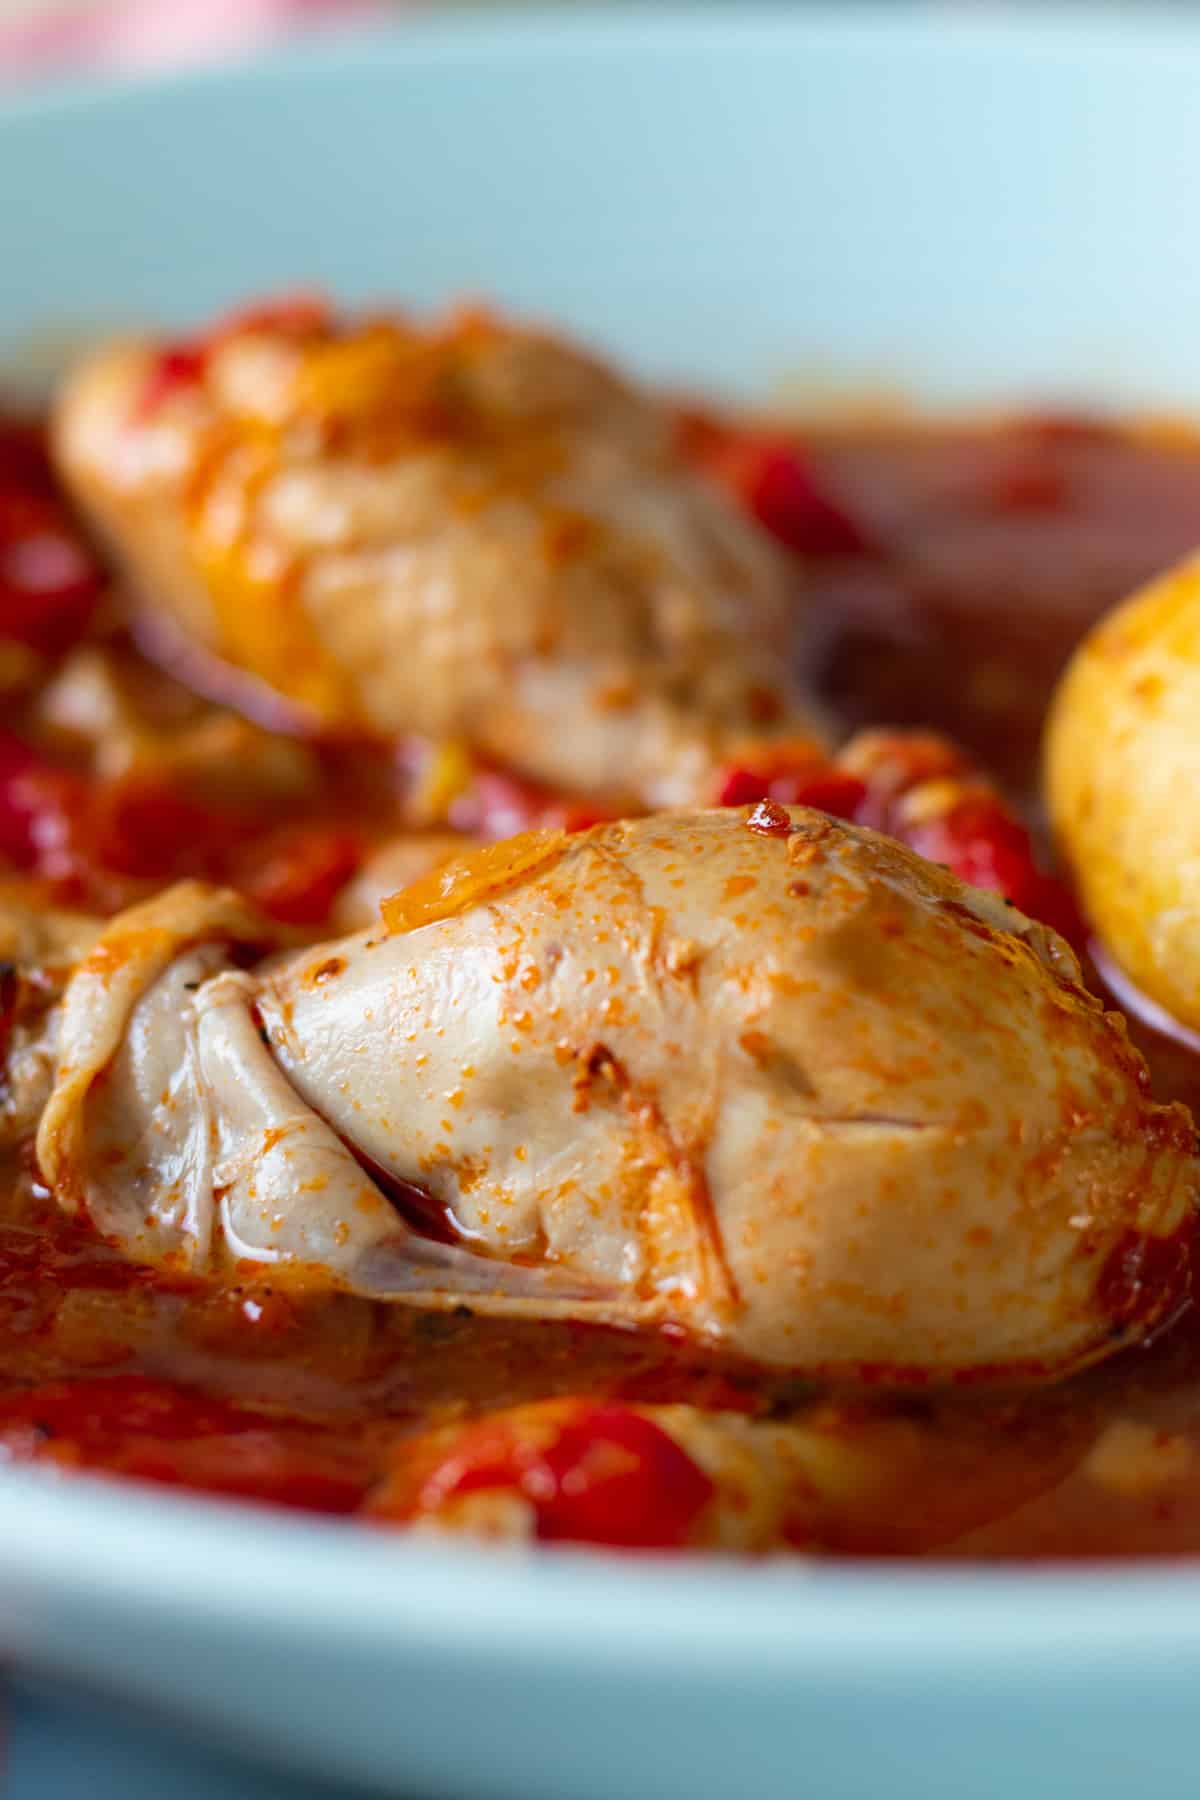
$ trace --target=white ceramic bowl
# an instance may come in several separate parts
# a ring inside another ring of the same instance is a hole
[[[473,289],[570,323],[655,373],[759,392],[785,371],[903,386],[939,399],[1098,397],[1200,407],[1200,21],[1093,16],[920,16],[888,11],[534,16],[416,27],[382,40],[288,56],[248,70],[21,103],[0,114],[0,352],[80,327],[154,316],[184,321],[249,291],[303,278],[358,295],[434,298]],[[559,1552],[534,1557],[410,1546],[371,1532],[117,1486],[0,1476],[0,1646],[29,1665],[160,1704],[295,1762],[406,1791],[553,1800],[715,1800],[743,1788],[763,1800],[805,1791],[824,1800],[1073,1794],[1166,1796],[1192,1777],[1200,1645],[1200,1569],[981,1572],[823,1565],[697,1566]]]

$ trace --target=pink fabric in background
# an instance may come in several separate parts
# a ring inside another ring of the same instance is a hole
[[[393,10],[381,0],[102,0],[90,6],[63,9],[52,2],[32,15],[12,21],[0,20],[0,80],[21,82],[58,73],[135,71],[247,53],[295,30],[377,20]]]

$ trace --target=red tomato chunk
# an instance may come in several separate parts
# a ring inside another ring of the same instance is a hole
[[[951,744],[928,733],[897,734],[880,743],[866,776],[803,756],[789,763],[786,752],[774,758],[766,754],[758,767],[736,766],[720,777],[716,804],[745,806],[763,802],[814,807],[842,819],[886,832],[929,860],[941,864],[965,882],[1006,897],[1029,916],[1052,926],[1079,948],[1087,935],[1066,884],[1039,868],[1031,835],[1019,818],[966,757]],[[912,816],[904,806],[905,798],[927,782],[944,784],[935,806]]]
[[[710,473],[732,492],[749,513],[780,542],[794,552],[812,557],[867,554],[873,547],[866,532],[832,496],[825,492],[802,449],[786,438],[728,431],[709,443],[701,456]]]
[[[104,1470],[153,1482],[321,1512],[344,1514],[357,1509],[370,1478],[363,1454],[316,1430],[165,1383],[132,1374],[60,1383],[0,1394],[0,1452],[11,1460],[49,1462],[62,1469]]]
[[[211,354],[239,335],[255,331],[273,331],[302,338],[328,325],[332,313],[328,301],[316,292],[300,291],[233,311],[216,321],[203,336],[166,345],[157,355],[141,394],[136,414],[141,422],[151,417],[168,398],[203,381]]]
[[[513,1489],[533,1507],[539,1539],[581,1542],[627,1549],[676,1549],[684,1547],[697,1516],[713,1494],[710,1480],[666,1432],[642,1415],[618,1405],[581,1406],[547,1446],[522,1442],[506,1427],[485,1422],[468,1432],[462,1443],[425,1481],[418,1500],[418,1511],[435,1511],[450,1498],[487,1490]]]
[[[0,636],[19,643],[45,656],[59,656],[84,634],[103,586],[103,571],[57,495],[41,433],[29,425],[0,423]]]

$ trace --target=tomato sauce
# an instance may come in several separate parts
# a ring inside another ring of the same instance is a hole
[[[882,555],[817,560],[812,567],[818,681],[849,724],[923,725],[946,732],[1009,784],[1031,788],[1047,701],[1071,648],[1094,618],[1195,547],[1200,531],[1200,436],[1179,425],[1143,426],[1049,415],[994,428],[929,428],[900,424],[807,433],[808,461],[827,491],[882,546]]]
[[[483,1429],[436,1476],[446,1493],[471,1493],[503,1477],[539,1497],[538,1533],[647,1547],[676,1541],[707,1496],[706,1478],[628,1404],[686,1402],[769,1420],[816,1417],[852,1432],[893,1425],[917,1452],[901,1485],[855,1496],[824,1531],[824,1548],[856,1554],[1007,1558],[1200,1554],[1200,1313],[1190,1311],[1155,1343],[1056,1386],[1020,1392],[840,1394],[660,1335],[559,1323],[514,1323],[277,1288],[261,1269],[225,1287],[162,1278],[122,1262],[15,1165],[0,1177],[0,1455],[345,1516],[365,1509],[400,1440],[520,1402],[585,1394],[590,1410],[534,1458]],[[917,725],[948,732],[1028,803],[1027,826],[1039,831],[1032,795],[1043,708],[1066,655],[1090,620],[1200,539],[1200,438],[1180,429],[1044,417],[979,428],[900,425],[750,435],[689,419],[698,453],[771,531],[809,559],[804,604],[807,670],[847,724]],[[295,746],[275,791],[213,794],[186,757],[163,778],[98,771],[62,723],[47,725],[41,700],[73,645],[103,644],[135,688],[147,675],[108,609],[102,570],[52,485],[36,426],[0,432],[0,679],[11,687],[0,751],[0,856],[56,893],[116,904],[182,872],[242,881],[284,925],[316,933],[337,891],[378,839],[404,820],[422,769],[422,747]],[[474,770],[455,787],[452,822],[487,835],[581,821],[561,799],[495,770]],[[1200,1053],[1154,1021],[1132,1019],[1160,1095],[1200,1103]],[[730,804],[794,799],[858,817],[869,796],[856,777],[823,775],[802,795],[730,770]],[[158,675],[152,682],[164,737],[200,703]],[[1028,861],[1022,827],[991,821],[990,855]],[[926,851],[948,862],[982,838],[959,821]],[[618,1458],[607,1488],[587,1473],[597,1443]],[[670,1501],[647,1511],[647,1482]]]

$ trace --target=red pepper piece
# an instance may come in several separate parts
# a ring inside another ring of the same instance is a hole
[[[686,1546],[694,1521],[713,1493],[711,1480],[665,1431],[642,1415],[619,1405],[583,1405],[565,1421],[550,1444],[523,1443],[509,1423],[488,1421],[468,1432],[460,1445],[424,1482],[418,1504],[420,1510],[435,1510],[454,1496],[489,1490],[514,1489],[532,1506],[540,1540],[581,1542],[627,1549],[677,1549]]]

